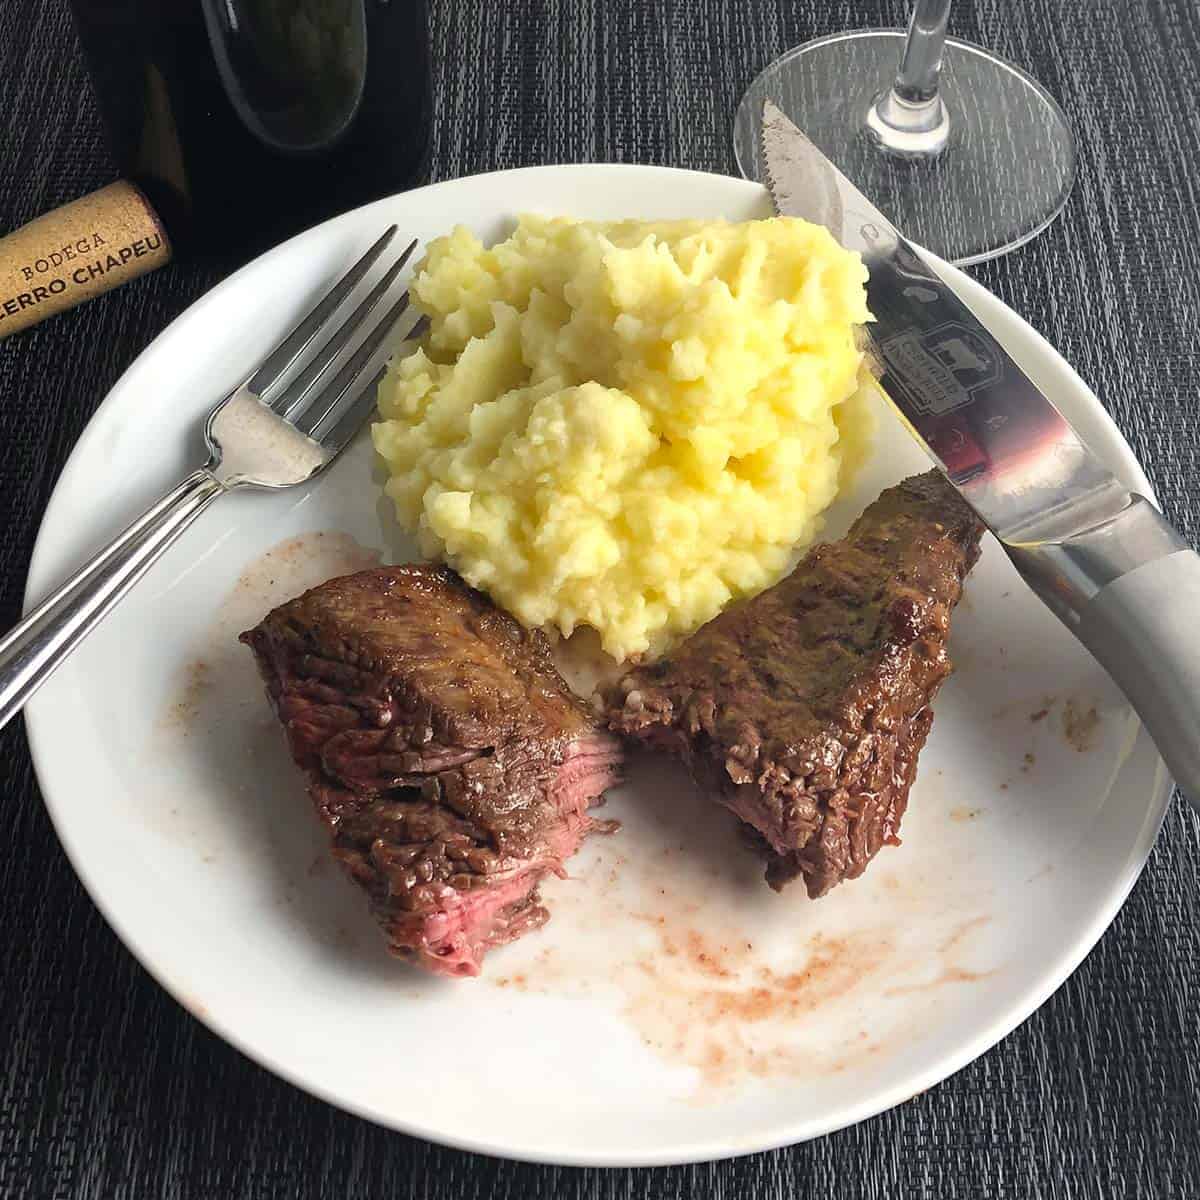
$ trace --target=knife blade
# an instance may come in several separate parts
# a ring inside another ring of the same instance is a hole
[[[1130,504],[1130,494],[1099,459],[1087,450],[1077,432],[933,268],[882,214],[769,100],[764,106],[763,149],[770,191],[781,216],[799,216],[825,226],[844,247],[859,252],[869,272],[868,305],[876,320],[866,329],[882,372],[881,386],[903,419],[991,529],[1002,538],[1023,538],[1031,527],[1067,534],[1076,522],[1119,512]]]
[[[860,254],[868,270],[868,304],[874,319],[865,329],[883,392],[908,428],[995,535],[1023,578],[1109,671],[1139,713],[1170,770],[1194,805],[1200,810],[1200,646],[1192,630],[1200,616],[1200,558],[1149,501],[1126,488],[943,277],[935,261],[908,242],[894,226],[773,103],[764,102],[761,137],[769,191],[778,213],[824,225],[843,246]]]

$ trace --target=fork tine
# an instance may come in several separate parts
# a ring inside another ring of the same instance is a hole
[[[339,408],[360,374],[408,304],[407,292],[388,311],[367,336],[351,358],[345,362],[331,383],[294,423],[300,431],[319,441],[322,440],[321,430],[330,418],[336,419]]]
[[[322,434],[320,440],[323,447],[330,452],[331,458],[336,457],[362,426],[375,408],[377,386],[387,372],[386,365],[379,369],[369,382],[361,388],[359,395],[348,405],[344,405],[334,424]],[[423,336],[429,325],[429,318],[423,314],[405,336],[405,341],[413,341]]]
[[[334,424],[321,435],[320,440],[323,447],[335,458],[357,432],[376,407],[376,388],[387,372],[386,364],[381,367],[367,384],[362,387],[356,399],[343,407]],[[428,316],[422,315],[404,337],[404,341],[411,342],[423,337],[430,324]]]
[[[334,424],[320,438],[321,445],[333,456],[337,455],[355,435],[375,409],[376,401],[376,388],[388,370],[384,365],[362,389],[353,402],[346,406]]]
[[[353,290],[381,254],[397,231],[399,226],[393,224],[385,232],[327,293],[320,301],[267,357],[250,378],[247,385],[249,390],[260,396],[278,380],[310,343],[330,316]]]
[[[360,327],[367,316],[372,312],[404,267],[418,243],[415,238],[355,310],[329,339],[314,358],[269,406],[284,419],[290,419],[297,413],[316,385],[333,365],[342,349]]]

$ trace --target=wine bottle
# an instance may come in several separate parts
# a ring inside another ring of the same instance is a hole
[[[431,84],[426,0],[71,0],[77,30],[121,181],[43,216],[0,241],[0,338],[165,263],[171,257],[197,258],[230,270],[271,245],[331,215],[410,186],[426,172],[431,120]]]

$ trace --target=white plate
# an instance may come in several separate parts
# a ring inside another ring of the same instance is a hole
[[[325,862],[322,840],[238,633],[302,587],[364,563],[388,543],[365,439],[315,486],[283,494],[234,495],[209,511],[34,700],[26,713],[39,779],[62,844],[98,907],[144,965],[193,1014],[260,1063],[330,1102],[397,1129],[480,1151],[570,1164],[650,1164],[721,1158],[814,1137],[893,1106],[951,1074],[1011,1030],[1065,979],[1111,920],[1144,864],[1168,802],[1167,777],[1149,741],[1106,676],[1026,590],[990,543],[956,618],[952,650],[959,670],[942,694],[898,849],[885,849],[867,875],[817,903],[768,891],[718,806],[699,798],[670,763],[642,761],[610,805],[624,832],[591,840],[572,865],[573,878],[544,887],[554,917],[544,931],[493,955],[477,982],[426,979],[388,958],[358,893]],[[599,218],[766,215],[759,187],[722,177],[643,166],[536,168],[450,182],[382,201],[308,232],[255,262],[198,302],[149,347],[108,396],[72,455],[47,512],[31,570],[28,599],[35,599],[197,459],[200,418],[388,220],[426,240],[462,221],[489,239],[525,208]],[[1134,458],[1088,388],[1038,335],[970,279],[954,273],[955,284],[1129,485],[1150,492]],[[927,464],[890,415],[883,413],[874,460],[828,521],[834,535],[883,487]]]

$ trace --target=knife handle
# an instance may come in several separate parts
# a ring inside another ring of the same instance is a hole
[[[1190,549],[1183,549],[1137,567],[1104,586],[1083,608],[1076,631],[1080,640],[1104,666],[1132,704],[1153,739],[1170,772],[1192,806],[1200,812],[1200,555]]]
[[[1021,575],[1112,676],[1138,714],[1187,800],[1200,812],[1200,555],[1196,554],[1151,503],[1136,494],[1121,512],[1081,533],[1057,540],[1004,546]]]

